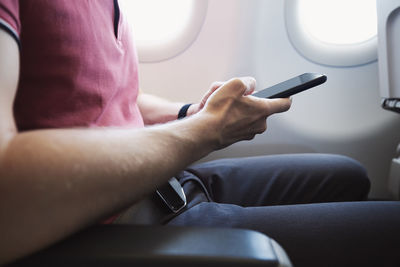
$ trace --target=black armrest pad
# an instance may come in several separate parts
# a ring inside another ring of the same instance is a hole
[[[98,225],[85,230],[74,235],[67,239],[40,252],[18,261],[9,266],[161,266],[170,265],[175,267],[180,266],[270,266],[291,266],[290,262],[282,248],[271,239],[265,235],[255,231],[241,229],[186,227],[160,226],[106,225]]]

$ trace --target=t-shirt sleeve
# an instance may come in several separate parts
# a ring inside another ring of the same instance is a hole
[[[20,19],[19,16],[19,0],[1,0],[0,3],[0,28],[8,33],[20,44],[19,41],[19,37],[21,29]]]

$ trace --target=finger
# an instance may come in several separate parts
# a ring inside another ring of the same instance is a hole
[[[245,140],[249,141],[254,139],[256,135],[257,134],[250,134],[245,137],[241,139],[243,140]]]
[[[221,82],[217,81],[219,82],[213,82],[210,88],[207,92],[204,98],[202,99],[206,99],[213,93],[218,89],[225,84],[225,82]]]
[[[210,88],[203,97],[199,105],[200,105],[200,109],[204,107],[209,97],[219,88],[226,83],[224,82],[216,81],[211,84]]]
[[[254,90],[256,85],[256,80],[252,77],[242,77],[238,78],[234,78],[225,83],[221,86],[219,91],[222,93],[231,94],[232,94],[238,97],[240,96],[247,95],[251,94]]]
[[[246,87],[246,90],[243,95],[251,95],[255,90],[256,86],[256,82],[255,78],[251,77],[245,77],[241,78],[244,83]]]
[[[247,138],[254,138],[255,135],[261,134],[267,130],[267,121],[265,117],[264,117],[257,120],[252,123],[249,123],[248,125],[241,128],[236,131],[235,132],[236,136],[236,140],[250,140]]]
[[[266,104],[267,107],[270,114],[277,113],[285,112],[285,111],[289,110],[292,101],[291,98],[279,98],[275,99],[264,99],[267,101]]]
[[[248,101],[248,105],[253,107],[254,111],[262,116],[267,117],[272,114],[286,111],[290,108],[291,104],[291,99],[289,98],[267,99],[256,97],[250,95],[245,97]]]
[[[267,129],[267,120],[264,118],[263,118],[259,120],[255,123],[254,129],[254,133],[259,134],[260,134],[266,131]]]
[[[220,87],[225,84],[225,82],[217,81],[215,82],[213,82],[210,88],[209,92],[211,92],[210,94]]]

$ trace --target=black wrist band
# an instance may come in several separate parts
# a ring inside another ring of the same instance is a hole
[[[186,117],[187,113],[187,112],[189,108],[192,104],[185,104],[184,107],[183,105],[179,111],[178,115],[178,119],[182,119],[182,118]]]

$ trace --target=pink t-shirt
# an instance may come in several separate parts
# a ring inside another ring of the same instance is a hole
[[[130,30],[123,15],[119,11],[117,0],[93,0],[89,1],[75,0],[2,0],[0,4],[0,27],[10,33],[20,45],[21,66],[19,84],[14,104],[14,114],[17,126],[20,131],[45,128],[59,128],[104,126],[143,127],[143,120],[136,102],[138,91],[138,69],[137,56]]]

